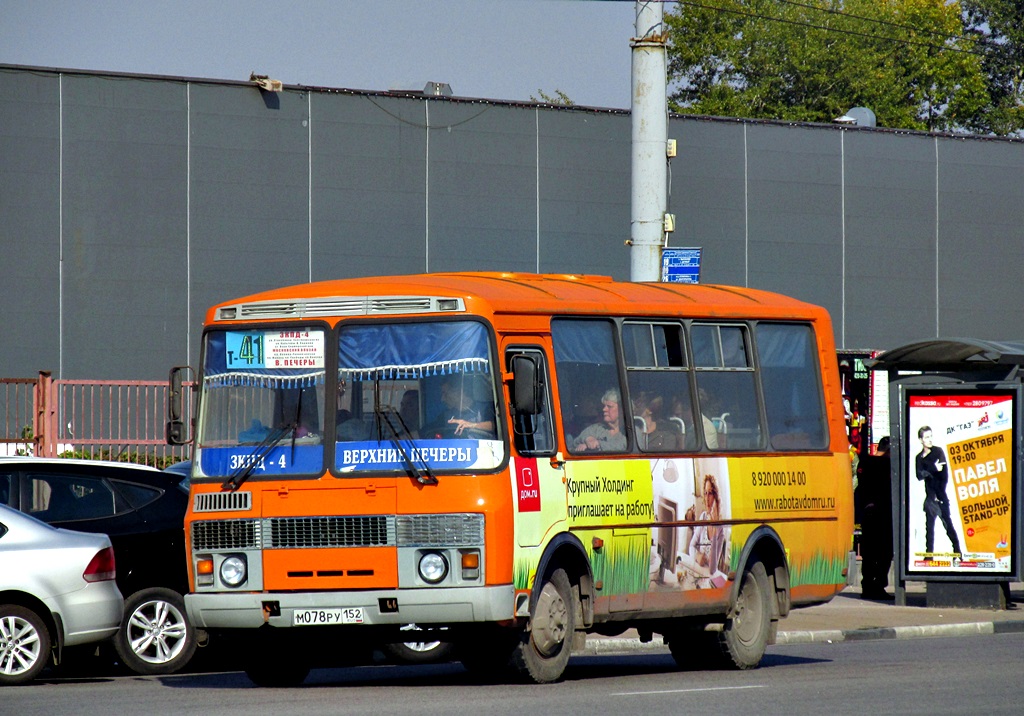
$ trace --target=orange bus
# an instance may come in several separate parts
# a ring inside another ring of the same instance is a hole
[[[724,286],[618,282],[599,276],[504,273],[440,273],[328,281],[277,289],[216,305],[206,315],[193,421],[172,401],[167,439],[193,443],[191,502],[185,521],[190,585],[186,610],[197,628],[243,641],[247,674],[259,685],[300,684],[312,666],[358,648],[410,641],[402,626],[417,624],[424,640],[443,639],[470,670],[515,670],[536,683],[556,681],[588,634],[615,635],[636,628],[644,641],[660,634],[678,663],[755,668],[790,608],[827,601],[846,586],[853,527],[851,470],[830,317],[824,309],[770,292]],[[171,394],[179,396],[188,368],[171,371]]]

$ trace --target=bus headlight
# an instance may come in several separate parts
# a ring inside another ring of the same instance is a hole
[[[219,572],[221,581],[227,586],[232,587],[236,587],[245,582],[247,575],[247,565],[244,556],[235,555],[228,557],[221,563]]]
[[[436,584],[444,580],[447,576],[449,567],[447,561],[443,555],[437,552],[427,552],[421,556],[418,567],[420,577],[426,582],[430,584]]]

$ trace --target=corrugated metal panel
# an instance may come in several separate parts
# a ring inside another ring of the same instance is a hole
[[[594,273],[627,279],[629,268],[630,119],[628,113],[507,103],[291,87],[269,99],[247,83],[54,71],[0,66],[0,85],[7,100],[0,109],[0,220],[6,252],[0,275],[6,289],[0,324],[5,340],[0,375],[26,376],[50,369],[60,377],[161,379],[170,365],[197,361],[201,317],[216,302],[310,279],[469,269]],[[679,141],[669,204],[679,227],[670,244],[704,247],[704,280],[771,288],[826,307],[835,315],[840,344],[885,348],[933,333],[992,336],[1024,334],[1024,316],[1004,308],[1024,303],[1024,283],[1015,278],[1024,247],[1018,236],[1024,213],[1024,142],[763,122],[673,116],[668,133]]]

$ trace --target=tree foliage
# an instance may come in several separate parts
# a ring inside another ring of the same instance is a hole
[[[1024,130],[1024,0],[963,0],[968,31],[977,36],[979,48],[983,50],[982,67],[988,83],[988,92],[992,102],[978,113],[973,127],[978,131],[1004,135]]]
[[[700,0],[692,2],[682,1],[664,15],[669,31],[670,108],[677,112],[828,123],[857,105],[872,109],[880,127],[952,131],[974,128],[990,102],[977,33],[966,32],[961,3],[936,0]]]
[[[529,99],[533,102],[544,103],[553,105],[568,106],[573,106],[576,104],[563,90],[555,89],[555,96],[547,94],[544,90],[538,89],[539,98],[531,95]]]

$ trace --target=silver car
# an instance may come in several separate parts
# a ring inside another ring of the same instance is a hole
[[[107,639],[117,632],[122,616],[123,598],[115,583],[115,561],[110,539],[105,535],[58,529],[0,503],[0,686],[24,683],[38,676],[52,658],[58,663],[63,648]]]

